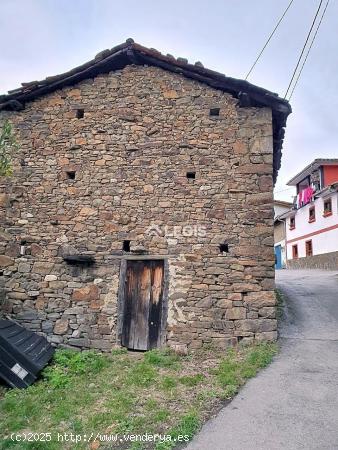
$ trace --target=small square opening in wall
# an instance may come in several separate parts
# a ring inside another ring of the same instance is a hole
[[[21,240],[20,243],[20,255],[23,256],[25,255],[26,251],[26,247],[27,241],[25,240]]]
[[[67,174],[67,178],[71,180],[74,180],[76,175],[76,172],[74,171],[67,171],[66,174]]]
[[[77,109],[76,112],[76,117],[77,119],[81,119],[84,118],[84,109]]]
[[[130,240],[124,240],[123,243],[123,251],[128,252],[130,252]]]
[[[196,176],[196,172],[194,172],[190,171],[192,172],[187,172],[186,175],[187,179],[191,180],[195,180]]]
[[[221,243],[219,246],[220,253],[223,253],[224,254],[229,252],[229,248],[228,243]]]
[[[212,116],[219,116],[220,114],[220,108],[210,108],[209,115]]]

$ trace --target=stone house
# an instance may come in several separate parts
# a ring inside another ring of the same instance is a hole
[[[291,109],[287,101],[264,89],[204,68],[201,63],[189,64],[187,60],[165,55],[129,41],[100,53],[93,60],[64,74],[29,83],[23,83],[21,88],[0,97],[0,123],[7,119],[13,124],[20,147],[15,156],[14,175],[0,181],[1,228],[0,233],[0,272],[3,289],[2,310],[30,329],[46,334],[51,343],[106,350],[119,345],[141,350],[167,344],[183,351],[200,347],[206,343],[224,347],[244,340],[276,338],[274,279],[273,201],[272,190],[280,165],[284,128]]]

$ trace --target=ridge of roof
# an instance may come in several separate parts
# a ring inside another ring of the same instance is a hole
[[[245,80],[236,79],[206,68],[199,61],[191,65],[186,58],[174,58],[171,54],[164,55],[156,49],[148,48],[136,43],[130,38],[125,42],[110,49],[104,50],[97,54],[95,58],[81,65],[61,74],[48,77],[43,80],[23,83],[21,87],[10,91],[5,95],[0,95],[0,110],[11,110],[18,111],[24,108],[26,103],[46,94],[69,85],[73,85],[85,79],[94,77],[99,74],[122,69],[128,65],[147,65],[156,66],[168,71],[173,72],[206,84],[212,87],[229,93],[239,100],[238,107],[270,107],[272,111],[273,123],[273,138],[274,156],[273,173],[275,182],[281,162],[281,153],[287,117],[292,111],[289,102],[270,91],[252,84]]]

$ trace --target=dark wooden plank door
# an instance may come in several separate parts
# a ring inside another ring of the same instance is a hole
[[[159,346],[161,327],[162,306],[163,296],[164,264],[163,260],[129,260],[127,263],[124,294],[124,312],[121,344],[128,348],[138,350],[147,350]]]

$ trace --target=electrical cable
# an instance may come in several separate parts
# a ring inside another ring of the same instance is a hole
[[[311,27],[309,31],[305,42],[295,68],[293,72],[292,76],[285,94],[284,98],[285,100],[287,96],[291,86],[296,74],[301,61],[308,42],[314,26],[316,21],[323,2],[323,0],[320,0],[320,2],[314,18]]]
[[[305,58],[303,62],[297,77],[291,92],[288,100],[290,101],[297,85],[303,70],[312,47],[317,35],[328,6],[330,0],[327,0],[327,2],[324,9],[319,22],[316,29],[309,47],[305,56]]]
[[[292,187],[291,187],[284,189],[276,191],[274,191],[275,194],[287,191],[295,188],[294,187],[293,185]]]
[[[281,17],[278,21],[274,29],[268,38],[266,42],[255,61],[251,67],[247,75],[246,74],[245,80],[247,80],[254,68],[258,62],[265,49],[278,28],[280,24],[284,18],[287,12],[291,6],[294,0],[291,0]]]

